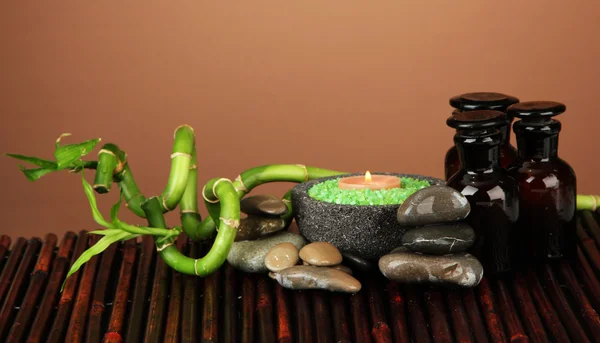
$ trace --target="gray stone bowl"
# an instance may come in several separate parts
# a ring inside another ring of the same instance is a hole
[[[378,259],[400,245],[405,229],[397,223],[397,211],[400,205],[344,205],[315,200],[308,195],[308,191],[313,185],[327,180],[365,174],[348,174],[348,175],[328,177],[313,180],[296,185],[292,191],[292,203],[295,218],[301,234],[309,241],[325,241],[331,243],[343,252],[353,254],[366,259]],[[445,185],[444,180],[421,175],[378,172],[372,174],[389,175],[426,180],[432,185]]]

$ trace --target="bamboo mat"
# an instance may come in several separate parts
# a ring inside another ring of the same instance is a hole
[[[67,282],[63,292],[58,292],[71,262],[98,238],[92,235],[68,233],[60,240],[53,234],[28,240],[21,238],[0,237],[0,342],[326,342],[578,342],[600,342],[600,230],[597,214],[585,212],[580,214],[578,229],[579,242],[578,261],[575,265],[562,263],[512,275],[501,280],[485,278],[475,290],[451,290],[419,286],[409,287],[385,280],[379,274],[357,276],[363,284],[363,290],[355,295],[315,291],[294,292],[284,289],[265,275],[252,275],[239,272],[227,265],[207,279],[182,275],[171,270],[156,255],[152,239],[145,239],[141,244],[131,241],[112,246],[89,262]],[[201,256],[207,248],[181,240],[176,243],[191,256]]]

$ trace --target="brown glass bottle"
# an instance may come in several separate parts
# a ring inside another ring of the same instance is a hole
[[[508,170],[520,185],[520,216],[518,224],[522,242],[519,253],[523,261],[539,262],[567,258],[573,258],[576,254],[576,177],[572,168],[564,161],[558,157],[558,136],[561,129],[561,123],[551,118],[566,111],[566,106],[560,103],[543,101],[544,102],[525,102],[511,106],[508,111],[522,120],[517,121],[514,126],[518,147],[518,159]]]
[[[476,92],[474,93],[467,93],[452,97],[449,102],[451,106],[455,108],[453,114],[466,111],[483,110],[496,110],[504,112],[509,106],[519,102],[518,98],[512,96],[499,93],[489,92]],[[514,117],[509,116],[508,121],[506,125],[501,125],[498,129],[502,136],[502,141],[500,147],[500,165],[504,168],[508,167],[517,157],[517,150],[510,144],[510,128]],[[447,180],[460,169],[460,161],[456,147],[452,146],[445,155],[445,179]]]
[[[486,110],[476,111],[458,113],[447,119],[448,125],[457,129],[454,139],[462,168],[447,181],[447,185],[462,193],[470,203],[471,211],[466,220],[473,228],[476,234],[476,240],[470,251],[483,265],[486,275],[491,275],[511,270],[516,251],[515,240],[515,230],[519,212],[518,184],[500,164],[499,160],[500,156],[499,151],[503,136],[497,128],[508,120],[503,112]]]

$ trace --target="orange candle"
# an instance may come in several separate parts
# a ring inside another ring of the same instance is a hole
[[[369,189],[373,190],[384,189],[400,188],[401,184],[400,180],[397,176],[389,175],[372,175],[368,170],[364,176],[355,176],[343,178],[338,181],[338,187],[341,189]]]

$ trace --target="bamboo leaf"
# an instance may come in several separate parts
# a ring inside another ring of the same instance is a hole
[[[96,145],[100,142],[100,138],[97,138],[80,143],[76,144],[70,144],[62,146],[58,146],[58,141],[57,143],[57,147],[54,154],[57,164],[57,169],[63,169],[68,167],[85,155],[92,151]]]
[[[122,199],[122,191],[119,195],[119,199],[118,202],[113,205],[111,209],[111,221],[113,225],[115,225],[120,221],[117,219]]]
[[[106,229],[89,231],[88,234],[107,235],[111,235],[122,232],[124,231],[119,229],[113,228],[115,229]]]
[[[84,173],[82,171],[82,182],[86,196],[90,205],[92,212],[93,217],[96,222],[100,225],[107,228],[111,228],[111,224],[104,219],[97,206],[96,200],[92,186],[86,181],[84,177]]]
[[[53,161],[38,158],[34,157],[21,155],[17,154],[12,154],[8,153],[4,155],[23,161],[24,161],[43,168],[44,169],[52,169],[56,170],[57,166],[57,164]]]
[[[21,170],[28,180],[32,182],[35,181],[45,175],[52,172],[57,171],[54,169],[47,169],[43,168],[27,169],[21,165],[20,168]]]
[[[118,233],[106,235],[102,238],[95,244],[91,247],[83,252],[78,259],[74,262],[69,271],[61,287],[61,293],[63,289],[66,281],[70,276],[78,271],[82,265],[90,260],[94,256],[101,253],[105,250],[112,244],[121,240],[133,238],[132,236],[136,236],[123,231]]]

